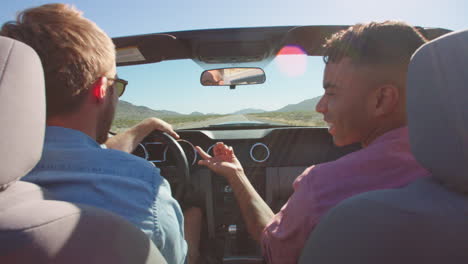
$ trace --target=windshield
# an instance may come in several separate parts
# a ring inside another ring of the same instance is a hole
[[[315,106],[323,92],[322,79],[324,64],[321,57],[317,57],[302,55],[280,55],[266,65],[257,65],[264,69],[266,76],[266,82],[262,84],[250,85],[240,85],[231,90],[229,86],[201,86],[200,81],[201,73],[208,68],[202,66],[191,60],[176,60],[150,64],[119,67],[118,72],[120,77],[130,82],[118,105],[112,131],[118,132],[139,122],[144,118],[152,116],[160,118],[171,124],[177,129],[227,127],[241,127],[276,126],[288,125],[293,126],[325,126],[321,114],[315,112]],[[211,68],[218,68],[216,64]]]

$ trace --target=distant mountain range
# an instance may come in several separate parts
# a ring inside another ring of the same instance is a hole
[[[315,108],[321,97],[320,95],[319,97],[315,97],[310,99],[308,99],[296,104],[290,104],[282,108],[275,111],[276,112],[285,112],[304,111],[315,111]]]
[[[232,113],[230,114],[237,115],[248,114],[257,113],[261,113],[266,112],[265,110],[251,108],[240,110]]]
[[[143,119],[149,117],[179,116],[183,115],[175,111],[161,110],[154,110],[145,106],[137,106],[125,101],[120,100],[116,112],[116,119]],[[309,99],[305,100],[296,104],[289,104],[284,107],[277,110],[270,112],[282,112],[305,111],[315,111],[315,107],[321,97],[316,97]],[[259,113],[268,112],[261,109],[247,108],[249,109],[243,109],[230,114],[236,115],[247,114]],[[199,112],[193,112],[189,115],[204,115],[203,113]]]
[[[161,110],[154,110],[145,106],[137,106],[125,101],[120,100],[117,106],[116,113],[116,119],[143,119],[149,117],[161,117],[168,116],[181,115],[181,114],[173,111]]]

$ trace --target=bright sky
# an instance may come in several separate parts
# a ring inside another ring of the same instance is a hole
[[[112,37],[139,34],[210,28],[269,26],[288,25],[344,25],[375,20],[380,21],[390,19],[402,20],[414,25],[430,27],[440,27],[455,30],[468,29],[468,0],[446,0],[442,1],[424,0],[389,0],[385,1],[365,0],[342,1],[336,0],[317,1],[305,0],[241,0],[231,1],[209,0],[196,1],[192,0],[133,0],[129,1],[115,0],[77,0],[68,2],[84,12],[85,16],[95,22]],[[286,80],[280,77],[282,69],[272,62],[265,70],[267,74],[267,84],[251,86],[233,91],[223,88],[203,87],[199,86],[199,77],[202,69],[191,60],[185,63],[175,62],[159,63],[144,67],[136,66],[118,68],[119,75],[130,83],[128,88],[122,99],[138,105],[145,105],[154,109],[163,109],[186,113],[195,111],[225,113],[247,108],[259,108],[267,110],[274,110],[290,103],[296,103],[322,94],[321,86],[323,66],[320,58],[309,58],[306,72],[302,75]],[[15,1],[3,1],[0,11],[0,23],[14,19],[16,13],[20,10],[50,2],[35,0],[19,0]],[[186,70],[190,72],[182,78],[178,74],[178,70]],[[298,87],[294,92],[284,92],[291,87]],[[177,79],[177,89],[171,89],[174,83]]]

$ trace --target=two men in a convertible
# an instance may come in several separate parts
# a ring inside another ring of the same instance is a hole
[[[146,120],[128,131],[109,139],[107,137],[113,118],[118,98],[125,90],[126,82],[117,76],[114,46],[111,39],[95,24],[81,16],[80,12],[65,5],[55,4],[26,10],[20,14],[17,21],[3,26],[0,34],[24,42],[34,48],[41,58],[45,72],[47,104],[47,126],[43,157],[38,165],[25,179],[46,188],[62,200],[93,205],[118,213],[140,228],[153,240],[169,263],[182,263],[186,262],[187,246],[184,239],[183,216],[179,204],[172,198],[168,183],[161,177],[159,170],[144,160],[116,149],[129,152],[153,129],[164,130],[177,137],[170,126],[157,119]],[[428,172],[417,164],[409,150],[405,108],[406,71],[412,53],[426,41],[412,26],[396,22],[357,25],[336,34],[327,41],[325,59],[326,65],[323,84],[325,93],[317,106],[317,111],[323,114],[335,144],[341,146],[360,142],[363,148],[335,161],[308,167],[295,181],[293,194],[286,205],[275,215],[250,184],[232,148],[220,143],[214,149],[214,158],[199,150],[204,158],[201,164],[226,177],[232,187],[251,235],[262,243],[265,257],[269,263],[295,263],[308,235],[326,211],[347,197],[370,190],[401,187],[418,178],[427,176]],[[101,144],[107,145],[107,149],[102,148]]]

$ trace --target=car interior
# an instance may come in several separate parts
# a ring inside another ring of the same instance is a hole
[[[201,247],[202,263],[263,263],[260,246],[249,235],[230,187],[222,176],[214,175],[208,168],[196,165],[198,158],[194,146],[199,146],[209,153],[216,142],[221,141],[233,147],[248,177],[258,192],[274,212],[278,212],[292,193],[292,183],[303,170],[311,165],[334,160],[360,148],[356,145],[341,147],[334,146],[326,127],[318,127],[283,125],[279,126],[260,122],[230,122],[195,128],[183,128],[176,130],[183,140],[174,141],[159,133],[154,133],[145,139],[134,154],[152,161],[161,168],[162,174],[170,183],[179,202],[183,206],[198,206],[204,210],[204,224],[202,230]],[[235,67],[257,67],[261,69],[265,62],[273,59],[284,46],[300,46],[307,56],[322,56],[321,46],[329,35],[349,26],[292,26],[290,27],[268,27],[198,30],[120,37],[113,39],[117,49],[117,62],[119,67],[155,63],[166,63],[166,61],[189,59],[204,67],[205,70],[220,69],[219,65],[227,65],[224,69]],[[426,38],[433,39],[450,31],[438,28],[418,28]]]
[[[44,78],[39,58],[31,48],[17,41],[0,36],[0,115],[4,124],[0,131],[3,140],[0,144],[1,161],[0,180],[0,263],[166,263],[157,248],[143,233],[121,218],[103,210],[83,205],[57,201],[45,190],[33,184],[19,181],[40,159],[45,126]],[[221,141],[233,147],[252,184],[274,212],[279,211],[293,191],[292,183],[303,170],[311,165],[331,161],[358,149],[357,145],[335,147],[326,127],[300,126],[259,122],[229,122],[200,127],[177,128],[176,132],[182,137],[176,141],[165,133],[153,132],[139,145],[134,154],[154,163],[171,185],[174,196],[183,207],[196,206],[202,208],[204,216],[200,243],[201,263],[255,264],[264,262],[259,245],[249,236],[231,188],[222,177],[197,164],[199,159],[194,146],[199,146],[209,153],[216,142]],[[463,34],[451,34],[439,41],[426,46],[415,56],[410,71],[409,86],[414,88],[408,96],[411,143],[417,159],[434,173],[434,178],[410,185],[397,202],[409,206],[399,211],[374,205],[363,206],[360,211],[346,206],[346,202],[327,216],[328,221],[313,233],[301,261],[305,264],[322,253],[323,262],[330,263],[325,257],[332,251],[321,251],[324,241],[329,242],[327,249],[347,253],[343,247],[329,245],[337,242],[338,232],[361,232],[349,237],[348,244],[358,235],[366,234],[370,237],[391,232],[367,231],[360,229],[370,227],[377,221],[384,230],[389,222],[423,233],[433,228],[423,239],[436,242],[434,248],[442,243],[461,243],[460,237],[466,217],[451,221],[444,219],[458,216],[459,210],[466,212],[466,197],[459,193],[467,190],[448,191],[447,186],[466,186],[466,112],[463,107],[462,84],[466,83],[466,76],[454,69],[464,69],[468,58],[456,54],[466,54],[467,32]],[[130,36],[113,38],[117,51],[117,66],[122,67],[182,60],[191,60],[201,67],[199,80],[203,83],[202,75],[205,70],[240,68],[261,68],[287,46],[300,46],[307,56],[322,56],[321,47],[327,37],[348,26],[292,26],[195,30]],[[258,72],[247,78],[233,71],[233,76],[226,85],[233,90],[237,86],[264,82],[262,74]],[[377,215],[368,211],[377,212],[379,219],[372,219],[364,226],[343,227],[342,221],[352,218],[358,224],[362,215]],[[446,29],[417,27],[427,39],[434,39],[451,32]],[[392,237],[387,240],[391,245],[401,243],[402,247],[415,242],[403,237],[412,233],[401,232],[401,237]],[[442,104],[436,100],[448,94],[452,95],[445,112],[431,106]],[[405,218],[407,212],[428,204],[434,205],[416,213],[414,219]],[[436,188],[440,199],[448,203],[435,203],[435,198],[427,197],[425,189],[429,192]],[[387,197],[387,191],[376,192],[386,204],[393,205],[394,201]],[[453,237],[438,241],[438,235],[446,231]],[[434,220],[420,220],[430,213],[435,213]],[[453,87],[453,91],[441,93],[441,86]],[[419,200],[410,195],[413,191],[424,197]],[[435,56],[432,52],[445,51],[444,56]],[[454,44],[455,39],[466,44],[461,47]],[[373,242],[369,239],[362,246],[362,250]],[[425,69],[436,64],[441,68]],[[410,198],[414,203],[401,202]],[[455,197],[457,202],[449,202]]]

